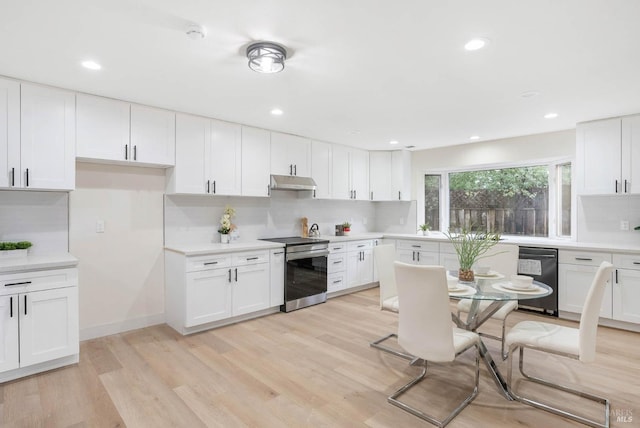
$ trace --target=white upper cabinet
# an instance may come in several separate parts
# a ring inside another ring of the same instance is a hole
[[[370,154],[370,186],[371,200],[382,201],[387,201],[393,199],[392,184],[392,155],[390,151],[372,151]]]
[[[133,104],[127,102],[83,94],[77,94],[77,132],[76,155],[82,161],[109,163],[135,163],[142,166],[157,166],[166,167],[175,165],[175,112]]]
[[[76,131],[76,155],[80,160],[99,161],[125,161],[129,156],[130,118],[130,104],[126,102],[100,97],[81,94],[77,94]]]
[[[130,160],[143,164],[166,166],[171,166],[175,165],[175,113],[170,111],[164,110],[133,104],[131,107],[131,132],[129,152],[128,156]]]
[[[75,94],[67,91],[27,84],[21,84],[21,92],[20,173],[18,173],[22,188],[61,190],[73,190],[75,185]]]
[[[209,119],[183,114],[176,114],[176,166],[168,171],[167,178],[168,182],[167,193],[205,194],[210,189],[210,185],[207,181],[210,168],[207,161],[207,153],[210,153],[211,124]]]
[[[271,132],[271,173],[277,175],[294,175],[308,177],[311,175],[311,142],[307,139],[293,135],[275,132]]]
[[[404,150],[398,150],[396,151],[392,151],[392,168],[391,166],[392,175],[391,179],[392,185],[392,200],[411,201],[411,152]]]
[[[331,198],[332,161],[332,145],[328,143],[316,141],[312,141],[311,146],[311,157],[312,161],[311,170],[311,176],[316,183],[317,187],[314,193],[314,198],[326,199]]]
[[[370,200],[369,187],[369,151],[338,145],[334,145],[332,149],[332,197],[335,199],[347,199]]]
[[[270,165],[268,161],[270,158],[270,135],[269,131],[261,129],[242,126],[242,175],[241,183],[243,196],[269,196],[270,192]]]
[[[242,138],[241,125],[217,120],[211,120],[211,144],[210,163],[211,167],[209,188],[210,193],[221,195],[241,195],[242,171]]]
[[[0,79],[0,188],[13,187],[21,187],[20,148],[20,83],[13,81],[4,79]]]
[[[600,121],[578,124],[577,129],[577,146],[576,150],[577,160],[576,168],[577,176],[578,194],[587,195],[628,194],[640,194],[640,171],[640,149],[639,145],[640,135],[640,115],[630,117],[609,119]]]

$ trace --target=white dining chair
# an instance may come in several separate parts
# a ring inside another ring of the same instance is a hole
[[[516,275],[518,270],[519,246],[512,244],[497,244],[489,250],[481,260],[480,264],[486,265],[490,266],[492,271],[498,272],[505,276],[505,280],[508,280],[512,275]],[[504,341],[506,326],[506,319],[513,311],[517,309],[518,305],[516,300],[508,301],[490,317],[501,322],[501,337],[481,332],[478,334],[501,342],[501,359],[505,360],[508,354],[505,351],[505,345]],[[461,299],[457,305],[457,314],[459,318],[461,313],[469,313],[471,309],[472,299]],[[478,311],[484,311],[493,301],[487,300],[479,301]]]
[[[476,333],[458,328],[452,326],[445,267],[439,266],[421,266],[395,262],[395,269],[398,292],[399,310],[398,342],[402,348],[410,354],[416,356],[416,360],[412,361],[412,365],[423,365],[420,374],[387,398],[390,403],[406,411],[439,427],[444,427],[472,401],[478,393],[479,371],[479,338]],[[399,397],[425,378],[428,362],[445,363],[454,361],[457,356],[475,346],[475,383],[472,391],[444,420],[439,420],[432,416],[399,400]]]
[[[602,262],[593,280],[584,305],[580,320],[579,328],[568,327],[537,321],[523,321],[515,325],[506,336],[506,343],[509,348],[509,361],[507,381],[507,388],[513,398],[525,404],[548,411],[593,427],[605,428],[609,426],[610,403],[608,399],[561,385],[541,378],[528,375],[524,371],[524,350],[528,348],[578,360],[585,363],[595,361],[597,331],[599,314],[606,283],[610,280],[613,264],[606,262]],[[512,388],[512,377],[513,353],[519,349],[519,370],[525,379],[588,399],[604,405],[604,424],[565,410],[517,394]]]
[[[380,299],[379,297],[380,310],[383,310],[398,313],[398,299],[394,268],[395,252],[395,245],[384,244],[374,247],[373,251],[374,255],[374,264],[378,277]],[[406,359],[412,360],[414,357],[395,349],[385,346],[382,343],[391,338],[397,338],[397,333],[390,333],[375,341],[370,343],[370,346]]]

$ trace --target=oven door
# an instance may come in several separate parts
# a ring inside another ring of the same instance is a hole
[[[286,312],[326,301],[327,283],[327,261],[328,251],[322,251],[312,255],[293,254],[287,257],[285,272],[285,305],[281,308]]]

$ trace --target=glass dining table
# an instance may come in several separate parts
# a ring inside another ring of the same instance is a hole
[[[550,295],[553,291],[551,287],[538,281],[533,281],[532,286],[525,290],[517,288],[501,274],[495,272],[490,275],[484,276],[476,276],[474,283],[467,283],[459,282],[456,288],[449,288],[449,297],[455,300],[472,299],[469,312],[465,321],[452,312],[452,318],[455,324],[460,328],[471,331],[475,331],[496,312],[509,301],[539,298]],[[506,382],[486,346],[480,336],[480,353],[490,374],[493,378],[498,388],[505,398],[513,400],[508,392]],[[457,276],[457,272],[449,272],[450,276]],[[487,305],[480,303],[484,301],[491,302]]]

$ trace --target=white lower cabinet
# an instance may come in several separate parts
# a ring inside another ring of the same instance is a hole
[[[42,271],[0,275],[0,342],[0,381],[5,381],[77,362],[79,351],[79,329],[77,275],[77,268]]]
[[[270,306],[272,307],[282,305],[284,304],[285,258],[284,249],[270,250]]]
[[[581,314],[589,290],[599,265],[603,261],[611,262],[611,253],[565,250],[559,250],[558,278],[558,307],[560,311],[570,312],[577,314]],[[612,318],[612,293],[611,280],[606,286],[602,302],[600,313],[600,317],[605,318]]]
[[[396,243],[396,256],[397,260],[406,263],[421,265],[439,265],[440,254],[439,253],[439,244],[436,242],[432,242],[405,240],[398,240]]]
[[[347,243],[347,251],[346,255],[347,263],[347,281],[346,288],[354,287],[367,284],[373,282],[374,278],[373,271],[373,241],[368,240],[364,241],[353,241]]]
[[[613,318],[616,320],[635,323],[640,323],[640,255],[613,254],[613,262],[616,269],[614,273],[615,279],[613,289]]]
[[[273,282],[276,277],[284,278],[284,263],[272,277],[271,267],[274,262],[270,257],[269,249],[231,253],[190,256],[165,250],[166,301],[165,308],[167,323],[182,334],[186,334],[212,327],[206,324],[222,321],[229,318],[257,312],[281,304],[277,297],[272,297],[272,293],[277,294],[274,290],[277,286]],[[279,285],[281,290],[284,282]]]
[[[346,243],[329,243],[329,250],[330,253],[327,260],[327,292],[329,293],[339,291],[345,289],[347,285],[346,274],[347,264]]]

